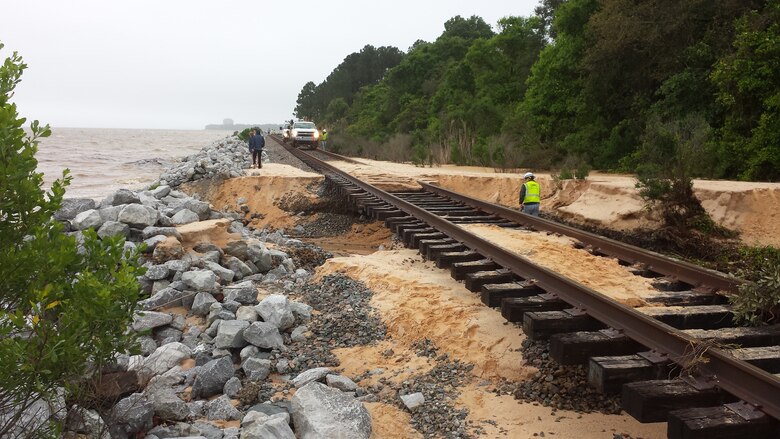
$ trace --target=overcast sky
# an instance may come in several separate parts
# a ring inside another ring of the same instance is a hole
[[[513,15],[530,16],[539,0],[474,0],[302,1],[108,0],[0,0],[0,41],[6,45],[0,53],[2,60],[17,50],[28,65],[14,98],[22,115],[58,127],[203,129],[204,125],[232,118],[237,123],[278,123],[291,117],[299,91],[308,80],[319,84],[349,54],[360,50],[364,45],[393,46],[405,51],[418,39],[432,41],[442,33],[444,22],[452,17],[478,15],[495,28],[498,18]]]

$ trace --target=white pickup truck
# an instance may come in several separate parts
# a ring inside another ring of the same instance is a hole
[[[309,145],[312,149],[316,149],[319,143],[319,139],[320,133],[313,122],[299,121],[293,124],[290,133],[290,138],[293,147],[297,147],[300,145]]]

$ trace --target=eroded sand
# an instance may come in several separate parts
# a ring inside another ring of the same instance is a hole
[[[488,224],[462,224],[464,229],[534,262],[621,302],[626,305],[635,307],[647,305],[643,297],[658,292],[648,279],[633,275],[614,258],[595,256],[584,250],[574,248],[572,238],[544,233],[530,232],[526,230],[504,228]]]
[[[451,358],[474,364],[473,379],[462,389],[456,404],[458,408],[467,407],[470,413],[468,420],[484,428],[488,437],[531,438],[542,432],[552,437],[585,439],[611,437],[613,433],[626,433],[648,439],[665,437],[665,424],[641,424],[626,415],[581,414],[557,409],[555,416],[551,416],[552,408],[520,402],[509,396],[498,396],[489,389],[501,379],[521,381],[531,376],[536,370],[524,364],[519,349],[524,337],[519,328],[506,322],[497,311],[485,307],[474,293],[469,292],[462,284],[453,280],[447,271],[438,269],[430,262],[424,262],[416,251],[404,249],[377,252],[368,256],[353,256],[330,259],[316,271],[318,277],[339,271],[366,284],[375,293],[371,302],[388,328],[388,339],[375,345],[334,350],[340,362],[340,370],[347,376],[353,377],[378,368],[382,370],[359,383],[364,386],[376,384],[382,377],[396,383],[430,370],[434,365],[434,360],[416,355],[412,343],[427,338]],[[408,414],[394,407],[379,403],[369,403],[368,407],[375,427],[372,439],[421,437],[410,429]]]
[[[260,229],[267,226],[275,228],[286,228],[294,226],[297,221],[295,214],[310,207],[318,201],[317,190],[324,179],[322,175],[305,172],[291,166],[271,163],[264,165],[262,169],[247,169],[247,176],[229,179],[215,185],[203,186],[209,183],[193,183],[187,188],[187,192],[197,192],[212,204],[214,208],[220,210],[239,211],[241,204],[237,201],[242,198],[246,200],[243,204],[248,207],[250,214],[254,214],[256,218],[251,218],[250,226]]]

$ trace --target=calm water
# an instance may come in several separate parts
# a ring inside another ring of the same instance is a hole
[[[158,177],[165,164],[173,162],[178,158],[192,154],[213,141],[231,135],[231,131],[191,130],[100,129],[92,128],[52,128],[52,136],[41,139],[36,157],[39,163],[38,170],[44,172],[46,184],[61,176],[62,170],[68,167],[73,180],[66,192],[66,197],[81,197],[102,198],[113,190],[120,188],[136,189],[152,182]]]

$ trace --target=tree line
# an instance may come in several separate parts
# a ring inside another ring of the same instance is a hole
[[[444,23],[444,31],[434,42],[417,41],[405,53],[393,47],[367,47],[346,57],[321,84],[306,83],[298,96],[296,114],[330,128],[332,144],[341,151],[386,159],[412,160],[419,164],[441,162],[502,167],[531,167],[539,169],[599,169],[636,172],[659,172],[673,157],[674,165],[695,177],[780,181],[780,25],[780,0],[686,0],[542,0],[530,17],[511,16],[500,19],[494,29],[479,17],[455,17]]]

